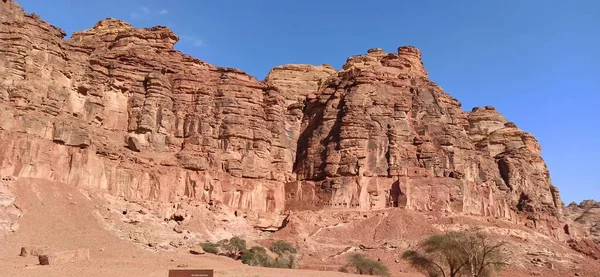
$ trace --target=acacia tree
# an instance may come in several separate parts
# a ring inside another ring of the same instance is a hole
[[[490,276],[492,272],[499,269],[507,263],[507,258],[502,250],[506,243],[502,241],[498,242],[492,240],[484,234],[479,232],[475,232],[467,235],[469,239],[463,248],[467,258],[468,272],[471,277]]]
[[[495,242],[490,239],[483,233],[476,231],[469,231],[467,232],[451,232],[441,235],[435,235],[428,238],[421,242],[416,250],[411,250],[404,252],[403,258],[409,261],[411,265],[431,277],[458,277],[462,276],[481,277],[489,276],[495,270],[506,263],[502,250],[506,242]]]
[[[218,245],[226,251],[227,255],[228,256],[235,259],[240,259],[242,255],[243,252],[247,250],[246,241],[238,237],[233,237],[230,239],[225,239],[218,242]]]

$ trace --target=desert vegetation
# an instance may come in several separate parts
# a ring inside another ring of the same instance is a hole
[[[343,272],[357,273],[363,275],[389,276],[390,276],[389,269],[382,263],[371,259],[362,254],[355,254],[350,257],[348,263],[339,270]]]
[[[240,260],[245,264],[256,266],[280,268],[298,268],[298,256],[296,247],[291,243],[286,241],[280,240],[271,243],[268,250],[261,246],[254,246],[248,249],[246,240],[237,237],[232,237],[232,238],[222,240],[216,243],[207,242],[201,245],[206,252],[214,254],[227,256],[236,260]]]
[[[234,259],[240,259],[243,254],[243,253],[247,251],[247,244],[245,240],[238,237],[232,237],[232,238],[219,241],[218,244],[219,245],[221,249],[225,251],[225,255],[230,257]]]
[[[476,230],[471,230],[463,232],[450,232],[440,235],[434,235],[427,238],[420,243],[417,249],[403,252],[403,258],[409,262],[413,267],[430,277],[487,277],[499,270],[506,264],[507,258],[503,251],[505,242],[501,241],[494,241],[485,234]]]
[[[201,244],[201,246],[205,252],[213,254],[218,254],[219,250],[218,248],[219,246],[217,244],[209,242]]]
[[[292,254],[296,254],[297,252],[296,248],[290,243],[286,241],[282,240],[278,240],[278,241],[273,242],[270,247],[270,250],[275,253],[279,255]]]

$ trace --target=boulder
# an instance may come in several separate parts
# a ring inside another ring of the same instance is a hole
[[[135,137],[128,137],[127,142],[129,150],[130,149],[133,151],[140,152],[141,150],[141,144],[137,138]]]
[[[189,250],[190,253],[196,255],[206,254],[205,253],[205,252],[201,246],[197,246]]]

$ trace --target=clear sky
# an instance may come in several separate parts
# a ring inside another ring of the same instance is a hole
[[[186,53],[216,65],[240,68],[262,80],[273,66],[290,63],[330,64],[339,69],[348,56],[365,53],[367,49],[377,47],[394,53],[399,45],[413,45],[422,50],[424,63],[431,79],[460,101],[466,111],[475,106],[493,105],[511,121],[538,138],[554,184],[558,186],[565,202],[593,199],[600,200],[600,69],[600,0],[462,0],[456,1],[408,0],[370,1],[346,0],[311,0],[295,1],[273,0],[226,0],[212,1],[204,0],[172,1],[112,0],[94,1],[72,0],[16,0],[29,12],[33,12],[70,34],[77,30],[87,29],[103,18],[112,17],[125,20],[137,27],[164,25],[171,27],[181,38],[176,47]]]

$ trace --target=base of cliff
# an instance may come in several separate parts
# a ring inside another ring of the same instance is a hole
[[[14,233],[10,233],[0,240],[0,275],[13,277],[24,276],[30,277],[43,276],[133,276],[149,276],[164,277],[168,275],[168,269],[215,269],[217,276],[352,276],[343,273],[302,270],[290,270],[250,267],[228,258],[209,254],[198,256],[192,255],[185,249],[178,249],[151,251],[141,244],[119,238],[116,234],[107,229],[107,225],[97,217],[101,204],[93,197],[89,197],[86,192],[64,184],[32,179],[20,179],[11,184],[12,191],[16,197],[15,203],[23,213],[18,222],[19,227]],[[48,266],[39,264],[38,258],[34,256],[24,257],[19,256],[21,247],[32,245],[47,245],[51,252],[84,248],[89,249],[90,260]]]
[[[305,269],[328,270],[337,270],[347,262],[348,257],[354,253],[360,253],[386,264],[393,276],[414,275],[423,277],[401,258],[403,252],[415,246],[427,236],[452,231],[466,230],[475,227],[493,239],[506,242],[505,253],[508,258],[507,265],[498,275],[507,277],[522,276],[596,276],[600,270],[600,262],[571,249],[566,242],[559,242],[550,237],[538,233],[526,226],[520,226],[499,218],[487,218],[449,213],[429,212],[419,212],[403,209],[393,208],[374,211],[359,212],[350,210],[305,211],[291,213],[284,228],[271,236],[270,240],[280,239],[289,240],[293,237],[303,254],[303,264]]]
[[[337,272],[352,253],[362,253],[387,265],[394,276],[423,276],[400,259],[401,253],[430,234],[479,226],[490,235],[509,242],[510,264],[499,276],[594,276],[600,269],[599,263],[570,249],[566,243],[561,243],[520,226],[500,220],[438,213],[422,213],[400,209],[391,209],[364,212],[350,211],[315,211],[291,212],[283,229],[273,233],[258,231],[240,223],[236,217],[219,217],[219,209],[210,211],[214,217],[200,216],[205,207],[191,203],[169,203],[162,205],[134,202],[108,196],[100,191],[88,191],[64,184],[36,179],[19,178],[6,186],[15,199],[13,206],[20,212],[15,230],[2,238],[0,252],[0,271],[6,276],[166,276],[169,269],[188,268],[213,268],[219,276],[353,276]],[[260,243],[281,238],[293,242],[300,248],[302,269],[291,270],[250,267],[228,258],[209,254],[193,255],[189,253],[190,245],[214,237],[237,235],[236,231],[249,240]],[[51,252],[84,248],[90,251],[90,260],[46,266],[39,265],[37,256],[19,257],[21,246],[47,245]]]

